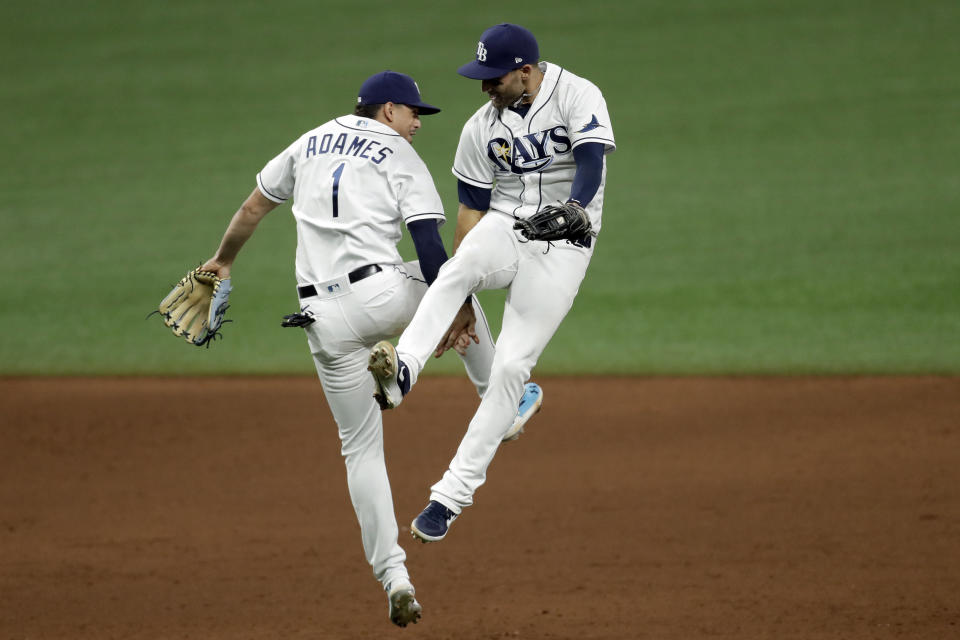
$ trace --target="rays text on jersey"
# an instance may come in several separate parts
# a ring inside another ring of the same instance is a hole
[[[512,146],[509,140],[501,138],[494,138],[487,143],[487,155],[502,170],[518,174],[542,170],[551,165],[557,155],[571,152],[572,146],[566,128],[560,126],[514,138]]]

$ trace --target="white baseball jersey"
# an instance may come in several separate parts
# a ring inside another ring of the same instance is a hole
[[[616,147],[612,127],[603,95],[593,83],[553,64],[543,62],[539,65],[545,76],[533,103],[524,118],[510,109],[498,110],[490,102],[480,108],[464,125],[452,172],[459,179],[478,188],[492,189],[490,210],[520,218],[527,218],[544,206],[568,199],[576,170],[572,149],[584,143],[597,142],[605,145],[605,153],[611,153]],[[604,162],[603,176],[597,193],[587,207],[595,233],[600,230],[606,167]]]
[[[365,117],[346,115],[332,120],[304,134],[266,165],[257,176],[257,184],[264,196],[279,204],[293,196],[292,210],[297,226],[296,277],[299,284],[319,283],[341,276],[367,264],[399,264],[403,261],[396,247],[401,235],[400,223],[435,218],[442,224],[445,219],[440,198],[426,165],[408,142],[385,124]]]

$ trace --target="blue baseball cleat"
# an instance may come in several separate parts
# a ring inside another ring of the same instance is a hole
[[[503,437],[502,442],[517,440],[524,431],[524,427],[530,418],[540,410],[543,400],[543,394],[542,390],[538,384],[530,382],[525,385],[523,394],[518,407],[518,412],[513,424]]]
[[[411,532],[414,537],[424,543],[442,540],[448,532],[449,527],[458,516],[444,505],[435,501],[431,501],[428,505],[411,524]]]

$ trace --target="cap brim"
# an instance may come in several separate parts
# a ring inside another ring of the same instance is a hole
[[[432,115],[440,112],[440,109],[432,105],[425,103],[421,102],[415,104],[407,105],[418,109],[419,115],[423,116],[428,115]]]
[[[465,77],[478,80],[489,80],[502,77],[514,69],[507,69],[497,68],[479,64],[476,60],[462,66],[458,69],[458,73]]]

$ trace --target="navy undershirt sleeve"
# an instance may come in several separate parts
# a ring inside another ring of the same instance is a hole
[[[458,179],[458,196],[459,202],[472,209],[479,211],[485,212],[489,209],[492,190],[476,187]]]
[[[570,199],[578,201],[585,208],[596,194],[601,182],[603,166],[604,143],[592,142],[594,143],[585,143],[574,148],[573,152],[576,164],[576,171],[571,189]]]
[[[421,270],[428,285],[436,279],[440,267],[448,259],[438,227],[438,221],[434,219],[412,221],[407,225],[419,260]]]

